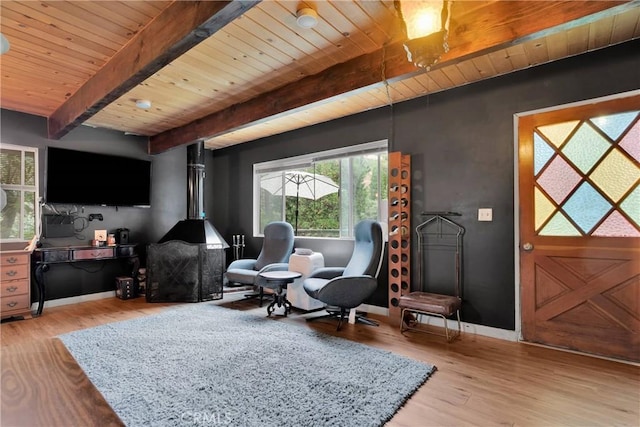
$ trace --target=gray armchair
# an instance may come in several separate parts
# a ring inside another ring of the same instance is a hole
[[[382,228],[378,222],[371,220],[364,220],[355,225],[355,241],[353,253],[346,267],[326,267],[315,270],[303,283],[303,287],[309,296],[325,303],[328,316],[339,317],[337,330],[340,330],[343,321],[349,310],[354,309],[361,304],[374,293],[377,286],[377,278],[383,261],[384,243]],[[356,313],[356,321],[377,326],[377,323]],[[315,317],[308,320],[314,320],[320,317]]]
[[[247,295],[247,297],[259,297],[261,306],[264,292],[260,282],[263,280],[258,274],[266,271],[287,270],[289,257],[293,251],[294,241],[294,236],[293,227],[287,222],[276,221],[265,225],[263,246],[257,259],[242,259],[234,261],[229,265],[224,277],[224,284],[228,285],[232,283],[249,285],[253,285],[256,293]]]

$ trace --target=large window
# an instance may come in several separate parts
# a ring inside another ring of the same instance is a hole
[[[38,153],[36,148],[18,146],[4,144],[0,145],[0,221],[1,225],[0,240],[5,241],[26,241],[32,239],[37,231],[37,220],[39,216],[37,199],[38,189],[37,171],[38,167]]]
[[[354,225],[362,219],[375,219],[386,225],[387,219],[387,173],[388,169],[387,140],[262,163],[254,164],[254,235],[260,235],[266,224],[272,221],[286,221],[292,224],[297,236],[341,238],[352,237]]]

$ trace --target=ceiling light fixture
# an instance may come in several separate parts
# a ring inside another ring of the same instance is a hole
[[[152,104],[150,100],[149,100],[140,99],[135,101],[136,106],[141,109],[145,109],[146,110],[151,108]]]
[[[8,40],[4,35],[0,33],[0,55],[3,54],[4,54],[9,51],[10,47],[10,44]]]
[[[394,0],[394,4],[403,24],[407,38],[404,44],[408,59],[417,66],[428,70],[440,59],[441,55],[449,51],[448,38],[451,4],[451,0],[423,1],[406,1]]]
[[[318,23],[318,15],[316,11],[312,8],[304,7],[297,10],[296,15],[296,22],[299,27],[306,29],[310,29],[315,27]]]

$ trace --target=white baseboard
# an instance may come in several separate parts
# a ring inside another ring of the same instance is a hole
[[[461,322],[463,333],[468,333],[510,341],[518,341],[518,334],[514,331],[496,328],[464,322]],[[53,307],[115,297],[115,291],[108,291],[104,292],[45,301],[44,308],[48,308]],[[357,309],[369,313],[384,316],[388,316],[388,308],[364,304]],[[429,321],[428,325],[443,327],[443,319],[431,316],[422,316]],[[452,329],[457,329],[457,322],[448,318],[448,327]],[[37,305],[35,302],[32,306],[32,311],[37,310]],[[242,294],[238,292],[238,297],[244,298]]]
[[[516,331],[508,330],[469,323],[461,322],[462,324],[463,333],[470,333],[483,336],[500,339],[508,341],[517,342],[518,340],[518,334]],[[454,327],[457,328],[457,323],[449,319],[448,322],[448,327],[450,328]]]
[[[462,329],[463,333],[467,333],[505,340],[514,342],[518,341],[518,335],[516,331],[508,330],[469,323],[461,322]],[[388,316],[388,308],[364,304],[357,309],[368,313],[380,315],[384,316]],[[433,316],[428,316],[424,315],[423,319],[427,320],[429,325],[440,327],[444,327],[443,319]],[[448,328],[457,330],[458,326],[456,320],[448,319],[447,324]]]
[[[115,297],[115,291],[107,291],[103,292],[77,296],[50,300],[44,302],[44,309],[48,308],[90,301]],[[37,308],[38,304],[34,303],[31,308],[34,312]]]
[[[373,305],[363,304],[358,307],[357,306],[358,311],[362,311],[373,314],[384,316],[388,316],[388,309],[383,307]]]

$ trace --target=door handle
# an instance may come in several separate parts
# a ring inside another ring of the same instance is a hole
[[[522,249],[525,251],[532,251],[534,247],[532,243],[527,242],[522,245]]]

